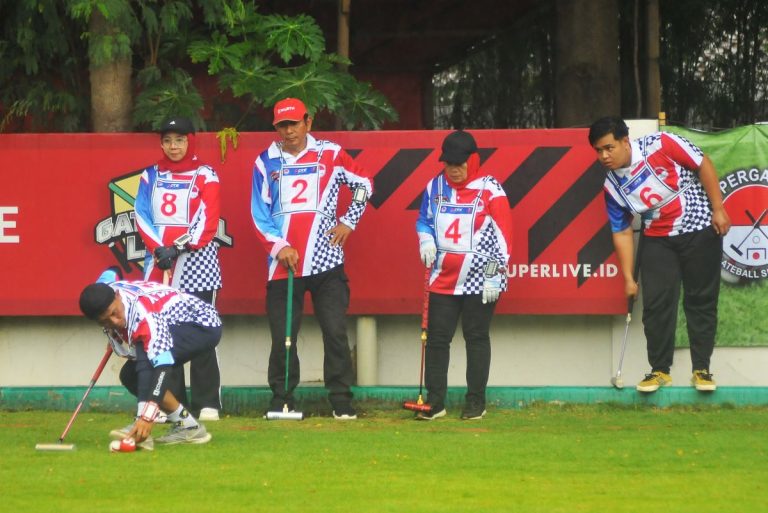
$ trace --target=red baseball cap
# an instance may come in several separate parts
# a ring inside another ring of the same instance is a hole
[[[286,98],[277,102],[274,107],[274,113],[273,126],[283,121],[301,121],[307,113],[306,107],[301,100],[293,98]]]

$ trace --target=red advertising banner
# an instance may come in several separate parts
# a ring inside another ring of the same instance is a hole
[[[78,315],[78,292],[110,265],[121,264],[131,279],[140,279],[144,248],[135,228],[132,207],[140,171],[162,155],[157,134],[14,134],[0,136],[0,164],[3,170],[0,191],[0,315]],[[601,188],[604,175],[586,139],[586,130],[472,130],[479,145],[483,170],[495,176],[507,191],[514,222],[513,246],[509,272],[511,290],[503,294],[496,312],[504,314],[622,314],[626,304],[608,229]],[[441,171],[439,148],[446,131],[400,131],[396,132],[338,132],[313,134],[340,143],[374,178],[374,193],[364,217],[346,246],[346,267],[352,290],[351,314],[419,314],[424,266],[420,263],[415,225],[423,189],[430,178]],[[197,134],[198,155],[215,168],[221,179],[222,219],[218,236],[224,284],[217,304],[223,314],[265,314],[266,253],[256,242],[250,216],[252,161],[276,136],[271,133],[242,133],[235,150],[230,144],[222,164],[219,141],[212,132]],[[342,197],[340,209],[346,208],[349,196]]]

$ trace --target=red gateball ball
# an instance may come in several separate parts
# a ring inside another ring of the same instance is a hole
[[[131,438],[126,438],[120,441],[120,452],[134,452],[136,449],[136,445],[135,441]]]

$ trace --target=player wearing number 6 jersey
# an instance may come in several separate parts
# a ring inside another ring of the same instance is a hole
[[[466,403],[462,413],[462,419],[480,419],[485,413],[485,393],[490,367],[490,323],[499,293],[507,288],[506,271],[510,254],[512,222],[509,204],[504,189],[493,176],[481,174],[476,142],[469,132],[457,131],[448,135],[443,142],[440,160],[445,163],[445,171],[427,183],[416,225],[422,261],[428,267],[434,265],[429,282],[428,334],[425,364],[425,383],[428,393],[427,402],[432,406],[431,413],[417,413],[416,419],[427,420],[445,415],[445,401],[450,345],[460,317],[467,351],[467,386]]]
[[[168,273],[172,287],[196,296],[214,306],[216,295],[222,284],[218,255],[219,243],[214,239],[220,220],[219,179],[212,167],[201,162],[195,153],[195,140],[194,127],[189,119],[176,116],[165,121],[160,130],[160,140],[163,157],[154,165],[147,168],[142,172],[135,204],[137,227],[147,250],[144,267],[144,279],[148,281],[163,282],[164,273]],[[187,403],[183,372],[173,375],[172,391],[186,404],[191,404],[191,411],[206,421],[218,420],[221,407],[220,394],[220,373],[216,349],[195,356],[190,365],[191,403]],[[179,245],[180,236],[189,240],[183,245]]]
[[[292,340],[295,345],[305,291],[310,293],[323,336],[324,352],[324,379],[336,419],[353,419],[357,416],[351,404],[353,372],[347,336],[346,312],[349,301],[349,286],[343,267],[344,257],[343,246],[363,214],[367,200],[373,192],[371,181],[350,156],[336,143],[316,139],[309,134],[312,122],[302,101],[288,97],[275,105],[273,125],[281,138],[258,156],[253,171],[251,213],[257,236],[268,255],[267,313],[270,321],[272,344],[268,373],[268,381],[273,393],[270,411],[282,411],[284,404],[293,405],[292,393],[299,381],[299,360],[296,350],[291,349],[287,393],[285,385],[285,333],[288,268],[292,270],[296,278],[292,305],[294,314]],[[343,185],[352,191],[352,201],[345,213],[337,220],[338,192]]]
[[[643,322],[651,371],[637,386],[638,391],[651,392],[671,383],[670,370],[673,361],[678,304],[681,284],[683,288],[683,305],[686,316],[693,371],[692,384],[700,391],[714,391],[716,386],[709,369],[715,342],[722,248],[722,237],[730,229],[730,220],[724,206],[714,165],[702,151],[684,138],[668,133],[655,133],[630,141],[626,124],[621,118],[607,117],[597,121],[590,127],[589,140],[607,171],[604,188],[613,241],[625,283],[625,292],[628,297],[637,295],[638,287],[633,276],[634,262],[634,243],[631,220],[638,213],[642,219],[644,241],[640,256],[640,276],[643,289]]]

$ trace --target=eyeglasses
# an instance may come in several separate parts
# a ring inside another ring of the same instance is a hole
[[[178,136],[174,137],[168,136],[161,139],[161,145],[168,147],[174,147],[172,146],[180,147],[185,145],[189,142],[186,136]]]

